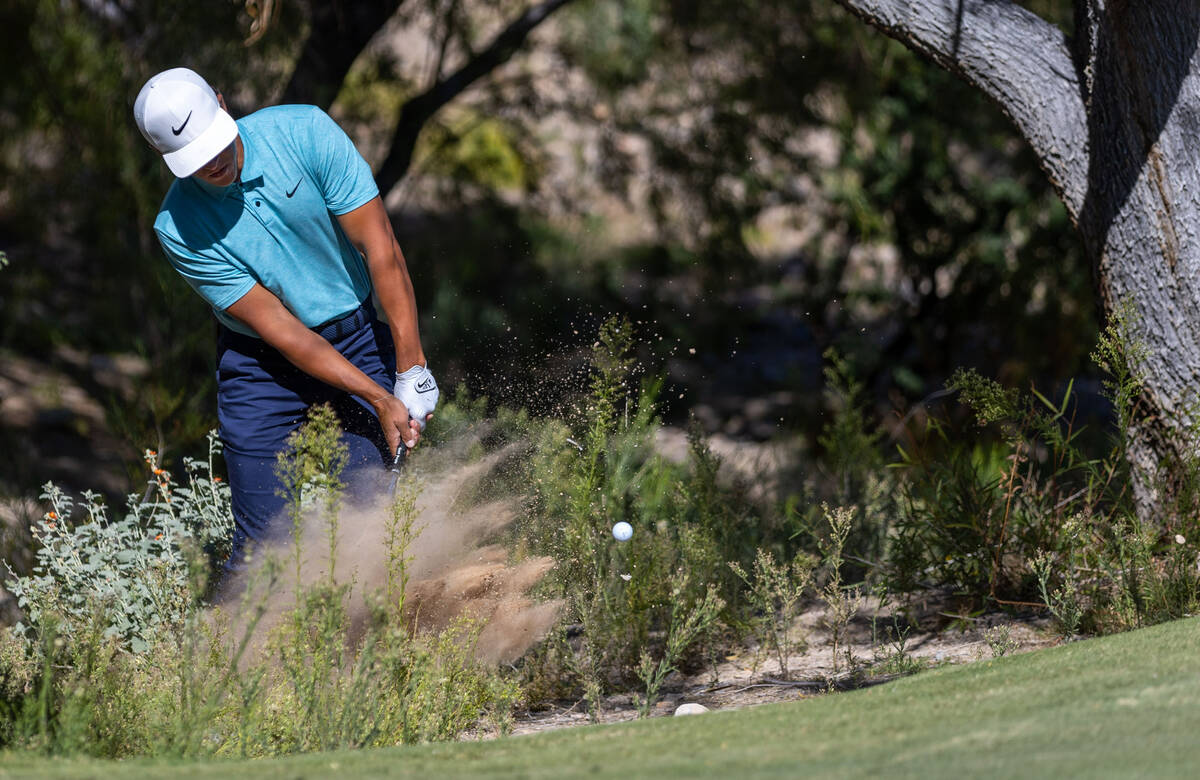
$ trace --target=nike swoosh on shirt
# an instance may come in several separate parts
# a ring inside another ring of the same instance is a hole
[[[303,180],[302,177],[296,184],[291,191],[286,193],[286,197],[290,199],[297,191]]]
[[[173,134],[176,136],[180,135],[190,120],[192,113],[190,110],[188,115],[178,129],[172,127],[171,129]]]

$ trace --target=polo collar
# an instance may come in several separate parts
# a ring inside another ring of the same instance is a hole
[[[224,200],[234,193],[245,189],[260,186],[262,182],[262,161],[253,135],[243,126],[239,122],[238,129],[243,147],[243,164],[239,178],[229,185],[222,187],[217,187],[195,177],[188,177],[191,182],[210,197],[220,201]]]
[[[239,134],[243,142],[243,163],[240,180],[245,187],[261,186],[261,182],[263,174],[263,162],[258,143],[253,134],[239,124]]]

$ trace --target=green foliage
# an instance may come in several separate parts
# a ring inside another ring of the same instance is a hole
[[[453,123],[444,123],[429,129],[414,156],[424,172],[443,175],[459,183],[476,185],[493,192],[524,191],[534,183],[534,174],[530,161],[521,147],[517,129],[499,119],[466,114]]]
[[[567,31],[565,45],[568,56],[579,63],[593,80],[604,89],[615,91],[638,82],[645,78],[658,41],[654,32],[662,8],[658,0],[635,0],[631,2],[613,3],[602,0],[590,0],[582,4],[566,17],[565,27]]]
[[[691,457],[689,464],[672,464],[654,451],[653,438],[658,424],[654,403],[659,383],[647,381],[635,397],[631,387],[633,333],[629,323],[611,319],[601,327],[593,352],[589,395],[579,403],[571,426],[551,420],[530,429],[528,466],[512,476],[527,497],[528,516],[516,535],[529,553],[553,556],[559,563],[545,585],[548,595],[565,599],[564,622],[581,627],[574,645],[561,636],[555,650],[543,652],[540,663],[555,665],[584,692],[591,712],[597,714],[605,691],[623,681],[641,678],[647,702],[653,699],[670,670],[687,663],[708,635],[720,603],[736,597],[735,580],[723,561],[744,560],[747,543],[752,556],[758,531],[748,502],[735,491],[717,483],[718,463],[697,432],[690,437]],[[618,521],[627,521],[635,528],[632,542],[614,541],[609,530]]]
[[[993,658],[1003,657],[1016,649],[1017,645],[1011,634],[1011,628],[1007,625],[998,625],[985,630],[985,639]]]
[[[825,605],[822,623],[830,633],[832,644],[833,674],[837,675],[839,659],[839,648],[845,646],[844,640],[848,626],[863,603],[860,586],[844,584],[842,572],[845,546],[852,528],[854,509],[847,507],[830,508],[826,505],[821,508],[829,528],[829,534],[820,541],[825,580],[820,590],[820,595]],[[846,647],[847,666],[852,668],[855,662],[850,650]]]
[[[147,450],[144,458],[152,473],[145,496],[130,495],[127,515],[111,521],[97,493],[83,493],[84,519],[74,519],[75,502],[59,488],[48,482],[43,497],[52,507],[32,528],[39,546],[31,575],[19,577],[8,567],[10,588],[29,621],[14,630],[34,638],[52,622],[56,633],[68,638],[97,620],[104,626],[101,635],[134,652],[146,652],[161,634],[179,630],[203,589],[211,559],[223,559],[232,523],[228,486],[212,473],[214,459],[221,449],[215,433],[210,435],[208,461],[184,460],[188,483],[176,484],[171,474],[158,466],[157,454]]]
[[[201,609],[194,587],[177,607],[170,627],[162,619],[129,642],[113,628],[111,603],[97,598],[83,602],[97,609],[89,614],[43,608],[34,632],[0,631],[0,746],[61,754],[81,753],[115,758],[139,755],[250,756],[452,739],[487,718],[503,731],[521,691],[516,684],[474,657],[480,625],[465,621],[435,635],[415,635],[406,623],[403,596],[408,550],[417,518],[413,496],[400,494],[387,525],[388,589],[368,600],[366,624],[355,626],[349,614],[349,586],[337,580],[331,568],[313,584],[297,580],[295,605],[284,612],[264,642],[258,632],[280,569],[270,556],[231,612]],[[335,536],[341,489],[342,446],[335,416],[319,407],[290,443],[280,462],[289,497],[296,505],[314,506]],[[183,487],[168,491],[167,476],[155,473],[166,504],[183,516]]]
[[[1090,456],[1083,432],[1074,427],[1070,385],[1058,404],[1037,392],[1019,393],[971,371],[958,371],[949,383],[982,426],[997,427],[1000,437],[986,444],[953,437],[945,424],[931,418],[917,447],[903,452],[907,476],[903,489],[904,500],[890,559],[892,586],[905,591],[933,584],[951,585],[962,598],[975,604],[1044,605],[1067,637],[1082,631],[1107,632],[1147,625],[1188,614],[1196,608],[1200,582],[1188,511],[1192,494],[1171,489],[1190,480],[1198,467],[1194,446],[1186,441],[1195,431],[1183,431],[1173,459],[1160,464],[1152,474],[1132,472],[1128,433],[1138,423],[1144,349],[1131,338],[1131,312],[1120,307],[1100,338],[1094,357],[1106,374],[1104,393],[1114,409],[1114,424],[1099,456]],[[1165,499],[1160,525],[1139,516],[1131,486],[1139,479]]]
[[[1027,395],[1005,388],[973,371],[957,371],[946,387],[957,392],[981,426],[998,425],[1001,441],[974,442],[954,435],[942,420],[929,417],[915,447],[901,451],[903,467],[911,473],[905,484],[892,557],[900,588],[910,589],[919,582],[907,577],[916,573],[930,581],[947,584],[968,597],[1007,600],[1027,598],[1031,584],[1023,562],[1033,551],[1055,545],[1065,518],[1081,506],[1103,500],[1098,461],[1087,458],[1081,448],[1081,431],[1074,427],[1071,384],[1057,405],[1035,391]],[[1113,452],[1105,462],[1110,477],[1123,466],[1123,453]]]
[[[797,555],[791,562],[776,563],[772,552],[760,549],[755,556],[752,574],[748,574],[738,561],[730,562],[729,566],[749,590],[748,598],[754,611],[753,623],[760,643],[760,647],[774,654],[778,665],[780,679],[789,679],[789,657],[794,651],[806,649],[804,638],[795,636],[796,624],[803,598],[811,585],[817,561],[804,554]]]
[[[880,673],[891,675],[907,675],[917,673],[925,668],[925,661],[910,655],[908,644],[912,626],[905,618],[902,610],[896,610],[885,583],[877,581],[872,588],[872,594],[875,598],[875,607],[871,620],[874,669]],[[891,606],[892,614],[881,630],[880,625],[880,613]]]
[[[305,505],[312,500],[319,501],[325,520],[329,550],[328,582],[333,584],[335,576],[337,518],[341,492],[345,488],[340,478],[349,457],[347,445],[341,439],[342,432],[338,418],[330,405],[326,403],[309,408],[307,422],[289,435],[285,449],[277,455],[276,473],[283,487],[292,528],[294,560],[297,589],[301,584],[301,538]]]
[[[661,657],[656,663],[649,650],[642,649],[637,669],[637,675],[644,685],[644,695],[637,698],[639,717],[648,717],[658,698],[663,682],[670,673],[677,670],[676,665],[685,652],[713,626],[725,604],[717,595],[715,586],[709,585],[702,600],[690,604],[686,610],[678,601],[672,609]],[[672,595],[679,595],[689,590],[686,573],[679,573],[672,591]]]
[[[853,509],[854,520],[843,544],[845,555],[853,559],[851,572],[862,574],[883,559],[888,545],[889,529],[894,511],[894,480],[885,466],[882,445],[884,434],[868,414],[869,401],[864,386],[850,361],[832,348],[825,352],[825,399],[829,417],[817,438],[820,454],[820,473],[810,486],[810,493],[821,501]],[[824,534],[824,523],[817,515],[818,505],[816,501],[810,503],[802,519],[802,526],[818,539]]]
[[[895,260],[861,261],[835,256],[823,261],[842,272],[847,289],[841,316],[846,339],[861,343],[862,363],[890,374],[907,394],[921,396],[956,364],[1003,366],[1007,381],[1019,384],[1036,377],[1064,379],[1086,369],[1086,346],[1096,330],[1091,282],[1086,261],[1062,205],[1010,123],[980,92],[896,42],[850,19],[848,28],[830,19],[818,32],[829,52],[825,67],[845,74],[826,116],[840,138],[838,164],[823,172],[823,190],[832,196],[839,219],[849,220],[851,236],[862,236],[860,247],[897,247]],[[907,321],[896,339],[855,339],[859,325],[900,317]],[[1004,323],[1004,339],[983,330],[980,323]],[[901,352],[921,359],[896,361]]]

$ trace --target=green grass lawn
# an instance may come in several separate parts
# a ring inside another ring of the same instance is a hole
[[[18,754],[0,755],[0,777],[122,777],[313,778],[337,775],[407,777],[602,777],[781,776],[1050,777],[1200,776],[1200,620],[1190,619],[1122,635],[1081,642],[1032,653],[932,671],[872,689],[738,711],[573,729],[479,743],[461,743],[311,755],[247,762],[114,762],[36,759]]]

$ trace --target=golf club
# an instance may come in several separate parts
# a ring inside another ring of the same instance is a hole
[[[392,463],[389,469],[392,473],[390,489],[390,494],[393,501],[395,500],[396,491],[400,475],[404,468],[407,455],[407,448],[402,440],[398,444],[396,454]]]

